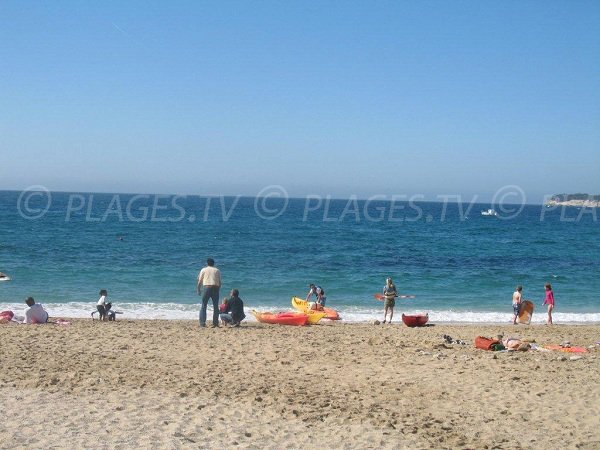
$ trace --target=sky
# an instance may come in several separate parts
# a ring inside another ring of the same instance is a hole
[[[461,195],[488,198],[505,185],[518,185],[532,201],[550,193],[600,192],[600,1],[405,1],[232,1],[22,2],[0,1],[0,189],[24,189],[33,184],[61,191],[255,195],[268,185],[281,185],[292,197],[314,194],[338,197],[382,195]]]

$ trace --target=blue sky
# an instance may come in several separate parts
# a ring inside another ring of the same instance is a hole
[[[183,2],[40,2],[3,1],[0,10],[0,189],[19,189],[39,183],[53,190],[210,194],[256,194],[264,185],[281,184],[293,195],[330,194],[338,197],[403,194],[478,194],[484,199],[505,184],[519,184],[531,199],[558,192],[600,192],[600,1],[463,2],[281,2]]]

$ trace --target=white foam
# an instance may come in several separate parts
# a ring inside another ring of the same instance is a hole
[[[198,320],[199,304],[157,303],[117,303],[113,309],[124,313],[117,318],[130,319]],[[509,323],[512,319],[512,312],[483,312],[444,310],[416,310],[400,311],[396,307],[395,314],[395,319],[400,322],[402,312],[409,314],[429,313],[430,323]],[[49,303],[44,305],[51,317],[80,318],[90,318],[91,312],[96,311],[96,304],[88,302],[71,302],[67,303]],[[344,322],[363,323],[383,318],[383,312],[381,308],[342,307],[337,310]],[[555,312],[553,316],[556,323],[600,323],[600,313],[587,313]],[[290,310],[290,308],[275,308],[271,305],[246,305],[247,320],[253,321],[254,317],[250,313],[251,308],[263,311]],[[25,307],[23,303],[0,303],[0,311],[11,310],[21,315]],[[533,315],[532,323],[545,323],[546,315],[545,311]],[[210,319],[213,309],[209,306],[208,318]]]

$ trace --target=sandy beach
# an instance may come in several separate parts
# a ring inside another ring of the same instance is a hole
[[[76,319],[70,326],[0,325],[2,368],[0,375],[0,448],[347,448],[510,448],[600,448],[600,389],[599,326],[438,325],[412,330],[400,324],[386,325],[331,323],[303,328],[247,324],[240,328],[200,329],[194,321],[122,321],[102,323]],[[476,349],[472,343],[476,335],[495,336],[500,333],[517,336],[547,345],[566,341],[591,348],[578,359],[561,352],[488,352]],[[443,334],[467,341],[467,345],[443,345]]]

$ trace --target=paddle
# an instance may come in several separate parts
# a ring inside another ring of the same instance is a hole
[[[385,296],[381,294],[374,294],[374,298],[378,300],[383,301],[385,300]],[[403,298],[409,298],[411,299],[417,297],[414,295],[397,295],[394,297]]]

